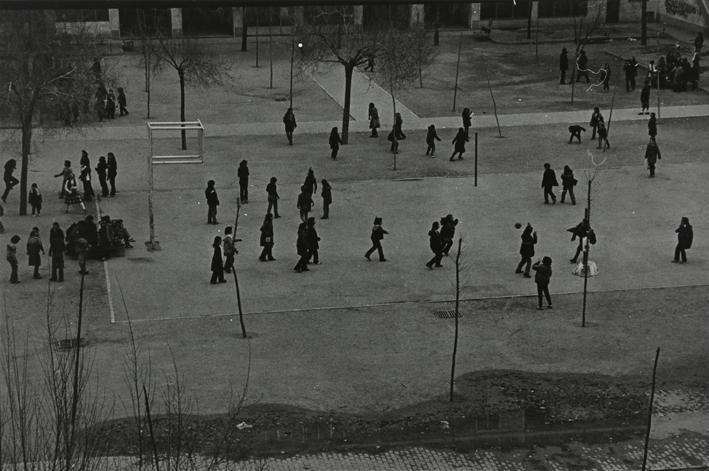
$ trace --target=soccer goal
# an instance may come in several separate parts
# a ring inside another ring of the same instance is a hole
[[[203,163],[204,136],[204,127],[200,120],[194,121],[160,122],[148,122],[147,124],[149,135],[151,164],[199,164]],[[196,131],[197,137],[197,153],[184,153],[166,154],[156,153],[156,140],[160,138],[155,133],[175,132],[184,133]]]

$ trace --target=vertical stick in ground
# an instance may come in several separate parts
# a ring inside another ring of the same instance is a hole
[[[656,372],[659,358],[660,350],[659,346],[656,351],[653,369],[652,378],[651,391],[648,410],[647,426],[645,436],[643,458],[641,471],[646,471],[647,460],[651,428],[652,418],[652,413],[654,398],[656,382]]]
[[[159,459],[157,447],[153,428],[152,415],[151,417],[150,407],[147,390],[145,384],[143,384],[142,388],[145,401],[146,418],[148,423],[151,446],[152,447],[155,466],[156,471],[159,471]]]
[[[247,335],[243,317],[243,313],[240,293],[240,289],[237,275],[236,264],[232,265],[232,272],[234,277],[235,289],[237,299],[237,303],[238,313],[242,335],[242,338],[246,339]],[[235,217],[234,230],[234,244],[236,244],[236,239],[240,209],[241,205],[240,198],[237,198],[237,208]]]
[[[497,110],[496,103],[491,85],[489,75],[489,70],[486,63],[487,83],[493,105],[494,115],[495,115],[496,123],[498,131],[498,137],[502,138],[504,136],[502,135]]]
[[[456,255],[455,266],[455,274],[456,278],[455,283],[455,306],[454,319],[455,323],[454,340],[451,368],[449,401],[453,403],[454,397],[454,390],[455,368],[458,342],[459,332],[459,310],[460,288],[460,259],[462,242],[462,238],[459,238],[458,246]]]

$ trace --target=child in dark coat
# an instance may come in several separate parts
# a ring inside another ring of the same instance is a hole
[[[298,228],[297,239],[296,243],[297,253],[300,257],[293,270],[299,273],[305,271],[309,271],[307,264],[310,257],[308,243],[308,234],[306,222],[301,222]]]
[[[675,249],[673,263],[687,263],[686,250],[691,248],[693,240],[693,229],[687,217],[682,217],[680,226],[676,230],[678,242]]]
[[[39,229],[35,226],[31,232],[27,242],[28,265],[34,267],[33,278],[38,279],[42,278],[39,272],[39,268],[41,265],[41,254],[45,253],[39,234]]]
[[[342,144],[342,141],[338,131],[338,127],[333,127],[330,134],[329,139],[329,143],[331,150],[331,159],[336,160],[340,145]]]
[[[398,154],[398,150],[399,146],[396,130],[394,127],[391,132],[389,134],[387,138],[391,143],[390,147],[390,151],[394,154]]]
[[[297,125],[295,117],[292,108],[288,108],[284,116],[283,115],[283,120],[285,131],[289,144],[289,145],[293,145],[293,133]]]
[[[566,165],[561,176],[562,182],[562,186],[561,203],[564,204],[567,191],[572,202],[572,206],[576,204],[576,201],[574,193],[574,186],[579,182],[575,178],[572,169],[567,165]]]
[[[326,179],[321,179],[321,186],[322,188],[321,193],[323,201],[323,215],[320,219],[329,219],[329,207],[332,202],[332,197],[331,193],[332,187]]]
[[[240,197],[241,203],[248,204],[248,196],[249,174],[248,163],[246,160],[242,160],[238,168],[237,174],[239,181]]]
[[[462,120],[463,126],[465,133],[466,138],[469,137],[469,129],[472,125],[472,113],[470,109],[466,107],[466,108],[463,109],[462,114]]]
[[[521,235],[521,244],[520,251],[521,259],[515,271],[518,274],[524,273],[524,277],[530,278],[531,260],[535,253],[534,246],[537,242],[537,234],[529,222]],[[525,267],[524,272],[521,267]]]
[[[645,157],[646,158],[649,171],[649,177],[654,179],[655,175],[656,163],[658,159],[661,159],[661,154],[659,148],[656,143],[655,139],[652,136],[646,148]]]
[[[427,146],[426,155],[429,155],[429,151],[431,157],[434,157],[435,151],[435,140],[442,141],[437,134],[436,129],[434,124],[431,124],[428,128],[426,138],[426,142]]]
[[[95,169],[97,173],[102,193],[102,197],[108,197],[109,193],[107,182],[107,175],[108,167],[105,156],[100,156],[97,166]]]
[[[208,209],[208,224],[218,224],[216,219],[217,209],[218,204],[219,206],[219,201],[217,193],[215,189],[215,180],[209,180],[207,187],[205,190],[205,196],[207,201]]]
[[[260,237],[260,244],[263,248],[259,258],[260,261],[274,261],[275,259],[272,254],[272,250],[274,243],[274,236],[273,223],[272,221],[273,217],[271,213],[266,213],[263,223],[260,229],[261,234]]]
[[[42,206],[42,196],[40,192],[36,183],[32,183],[28,196],[28,200],[31,206],[32,210],[32,216],[39,216],[41,212]]]
[[[542,260],[541,265],[538,260],[532,267],[535,271],[535,282],[537,286],[538,304],[538,310],[542,310],[543,295],[545,297],[548,305],[547,308],[552,310],[552,303],[548,287],[549,287],[550,279],[552,275],[552,259],[546,255]]]
[[[310,263],[310,259],[312,256],[312,263],[319,264],[319,241],[321,240],[316,231],[315,226],[316,221],[314,217],[309,217],[307,221],[307,235],[306,233],[309,254],[308,263]]]
[[[212,275],[210,282],[212,284],[221,283],[225,283],[224,272],[221,247],[222,241],[221,236],[215,236],[213,244],[213,255],[211,263],[211,267]]]
[[[450,158],[450,161],[453,161],[456,154],[459,154],[458,160],[463,159],[463,154],[465,151],[465,143],[469,140],[465,132],[464,128],[459,128],[457,135],[454,138],[452,142],[454,145],[454,150]]]
[[[552,190],[554,186],[558,186],[558,182],[554,170],[551,168],[549,163],[545,163],[543,177],[541,186],[544,190],[544,204],[549,204],[549,196],[551,196],[553,204],[557,203],[556,202],[556,197]]]
[[[433,258],[426,263],[426,267],[430,269],[435,265],[437,267],[442,267],[441,261],[443,254],[443,245],[441,237],[439,230],[439,222],[433,222],[431,230],[428,232],[430,249],[434,254]]]
[[[122,116],[130,114],[126,108],[127,104],[127,101],[124,89],[122,87],[118,87],[117,89],[118,93],[117,99],[119,106],[119,116]]]
[[[375,250],[378,251],[379,259],[382,262],[386,261],[381,244],[381,240],[383,240],[385,234],[388,234],[388,232],[382,228],[382,217],[375,217],[371,234],[370,239],[372,242],[372,246],[365,254],[365,258],[369,261],[371,261],[370,256]]]
[[[64,252],[66,248],[64,232],[60,227],[58,222],[54,222],[50,231],[50,243],[49,254],[51,258],[51,276],[50,281],[64,282]]]
[[[378,137],[378,129],[381,125],[380,123],[378,111],[374,104],[375,103],[369,103],[368,114],[368,118],[370,122],[369,126],[372,131],[370,137]]]

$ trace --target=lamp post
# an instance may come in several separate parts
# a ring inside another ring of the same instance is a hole
[[[293,106],[293,75],[294,53],[295,46],[294,35],[294,31],[292,31],[291,38],[291,46],[290,69],[290,90],[289,94],[290,102],[290,108],[294,107]]]
[[[642,0],[641,7],[641,45],[646,47],[647,43],[647,0]]]
[[[294,59],[295,43],[294,30],[292,30],[291,39],[291,46],[290,69],[290,87],[289,96],[290,108],[293,108],[293,75]],[[300,42],[297,44],[298,48],[302,48],[303,44]]]

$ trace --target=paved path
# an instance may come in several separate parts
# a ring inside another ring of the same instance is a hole
[[[350,112],[350,116],[356,121],[368,123],[368,111],[369,103],[375,103],[379,112],[382,128],[386,129],[392,126],[394,113],[390,94],[364,73],[354,70],[352,80]],[[331,97],[342,107],[344,107],[345,81],[344,67],[338,64],[327,64],[326,68],[321,67],[318,71],[310,74],[310,78],[314,81]],[[404,123],[414,122],[420,119],[413,111],[397,100],[397,112],[401,113]]]
[[[350,132],[369,132],[368,103],[377,103],[383,132],[392,126],[393,111],[390,94],[361,71],[353,71],[350,111]],[[76,130],[72,129],[34,130],[35,138],[70,140],[114,140],[147,138],[147,127],[143,125],[118,126],[106,121],[106,124],[89,126]],[[506,114],[498,115],[500,127],[580,123],[587,123],[590,115],[588,110]],[[282,122],[219,123],[203,120],[207,137],[278,135],[283,133]],[[340,107],[344,107],[344,68],[337,64],[326,64],[309,75]],[[404,121],[404,130],[425,130],[431,123],[440,129],[461,127],[460,115],[433,117],[419,117],[413,111],[397,100],[397,112],[401,113]],[[709,116],[709,104],[662,107],[660,113],[660,118],[702,117]],[[341,120],[332,121],[299,121],[296,134],[327,134],[333,126],[341,127]],[[612,122],[643,120],[649,119],[646,115],[638,115],[638,107],[613,110]],[[473,129],[495,128],[497,124],[493,114],[473,115]],[[0,139],[19,139],[19,132],[0,129]],[[608,118],[608,110],[603,108],[604,115]]]
[[[115,140],[147,138],[147,126],[90,126],[79,130],[63,129],[46,132],[40,129],[33,130],[36,138],[67,140]],[[589,120],[590,112],[586,110],[575,111],[505,114],[499,115],[500,127],[507,127],[579,123],[583,125]],[[281,135],[283,131],[281,122],[258,123],[220,124],[205,122],[206,136],[211,137],[274,135]],[[408,119],[404,116],[404,130],[423,130],[433,123],[439,129],[460,127],[460,116],[449,116],[430,118],[419,118],[412,114]],[[688,118],[709,116],[709,104],[684,106],[668,106],[661,109],[661,118]],[[297,134],[327,134],[333,126],[341,126],[341,121],[310,121],[298,123]],[[638,115],[638,108],[629,108],[613,110],[612,122],[647,120],[648,115]],[[473,129],[495,128],[496,124],[494,115],[474,115],[473,120]],[[369,132],[369,124],[366,119],[350,121],[350,132]],[[0,139],[19,139],[19,133],[0,129]],[[383,128],[387,128],[387,116],[391,116],[390,110],[383,112],[380,106],[379,111],[382,118]],[[605,116],[608,117],[608,110],[602,110]],[[334,92],[330,96],[337,96]],[[366,111],[362,116],[366,117]]]

